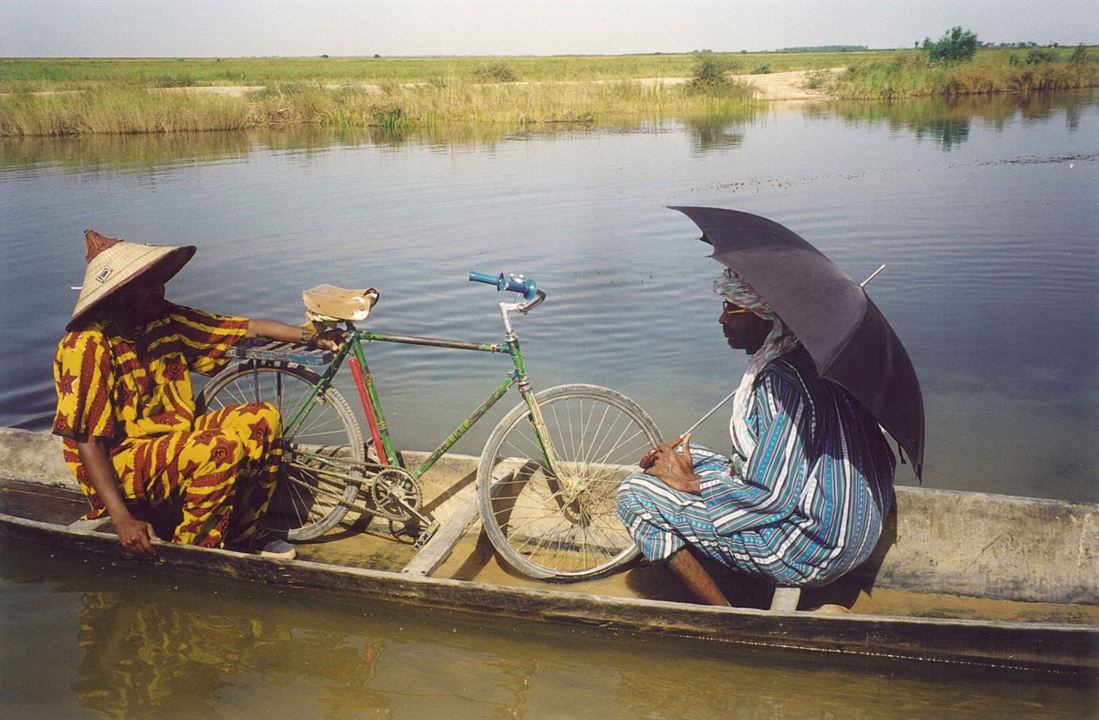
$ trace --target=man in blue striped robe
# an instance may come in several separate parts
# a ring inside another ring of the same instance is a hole
[[[618,515],[649,560],[665,560],[695,596],[710,604],[728,605],[716,583],[687,547],[726,566],[784,585],[807,586],[827,584],[858,566],[871,555],[893,500],[894,457],[875,419],[841,387],[819,377],[812,359],[757,293],[729,270],[714,285],[726,299],[720,320],[730,346],[753,355],[736,395],[730,427],[734,453],[728,458],[690,445],[689,436],[682,440],[683,452],[677,452],[676,440],[654,449],[641,461],[647,472],[630,475],[618,490]]]

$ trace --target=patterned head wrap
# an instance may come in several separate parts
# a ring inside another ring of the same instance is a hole
[[[734,399],[732,416],[730,420],[730,434],[735,452],[747,459],[756,446],[756,439],[748,429],[746,420],[751,409],[749,405],[756,376],[768,363],[794,348],[799,341],[783,324],[769,304],[745,281],[727,267],[714,282],[714,292],[720,294],[731,303],[749,310],[759,317],[773,322],[772,329],[757,352],[753,354],[738,387]]]

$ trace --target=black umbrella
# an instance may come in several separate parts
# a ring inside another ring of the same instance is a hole
[[[924,413],[921,389],[913,365],[899,338],[861,287],[816,248],[790,230],[763,217],[733,210],[695,207],[673,207],[695,221],[714,250],[712,257],[728,266],[753,287],[797,337],[813,359],[821,376],[839,384],[864,405],[896,440],[911,461],[917,477],[922,478],[924,439]]]

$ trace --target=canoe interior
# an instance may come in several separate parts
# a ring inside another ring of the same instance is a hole
[[[1068,624],[1099,627],[1099,606],[1091,604],[1026,602],[909,591],[875,586],[864,576],[844,579],[829,586],[804,590],[798,608],[827,613],[849,611],[857,614],[1011,622]],[[626,571],[598,580],[565,584],[549,584],[522,576],[499,563],[478,522],[474,522],[447,558],[430,576],[507,586],[614,597],[688,602],[674,578],[661,566],[640,562]],[[387,524],[364,514],[349,514],[349,520],[318,541],[298,545],[299,559],[338,566],[399,572],[418,554],[410,542],[399,542],[389,534]],[[68,487],[47,486],[20,480],[0,479],[0,513],[42,522],[67,525],[79,519],[87,508],[81,493]],[[736,606],[764,609],[770,606],[772,587],[729,573],[721,573],[721,584]]]

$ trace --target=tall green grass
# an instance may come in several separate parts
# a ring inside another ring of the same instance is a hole
[[[233,99],[201,94],[161,93],[125,88],[107,88],[94,91],[39,95],[23,94],[4,97],[0,102],[0,135],[57,135],[149,133],[243,129],[255,124],[248,103]]]
[[[1099,85],[1099,70],[1093,49],[1069,48],[1044,51],[981,50],[973,62],[950,65],[932,63],[920,51],[881,51],[777,53],[709,53],[608,56],[399,58],[109,59],[0,59],[0,136],[49,136],[233,130],[300,123],[346,128],[367,127],[397,133],[442,123],[487,123],[517,125],[575,123],[745,112],[759,105],[746,85],[727,79],[727,71],[742,73],[847,67],[843,73],[815,72],[808,84],[846,98],[888,99],[904,97],[1028,91]],[[190,91],[201,86],[241,86],[258,89],[245,95]],[[662,81],[674,78],[690,78],[684,86]]]
[[[688,92],[688,86],[618,82],[508,83],[490,84],[454,80],[417,85],[341,86],[335,88],[313,83],[274,83],[260,90],[243,95],[223,95],[201,92],[115,87],[50,94],[21,93],[0,97],[0,136],[49,136],[243,129],[285,124],[308,123],[341,128],[373,127],[395,132],[442,123],[480,123],[519,126],[564,123],[592,123],[624,118],[656,118],[673,115],[747,111],[758,105],[748,88],[738,84],[739,90],[713,95]]]
[[[974,61],[960,63],[932,63],[926,54],[917,50],[898,52],[891,57],[858,62],[848,67],[846,71],[830,78],[814,77],[810,80],[840,97],[854,99],[887,99],[924,96],[952,96],[1003,93],[1016,93],[1087,87],[1099,84],[1099,65],[1083,51],[1048,49],[1034,62],[1027,62],[1027,50],[981,50]]]

